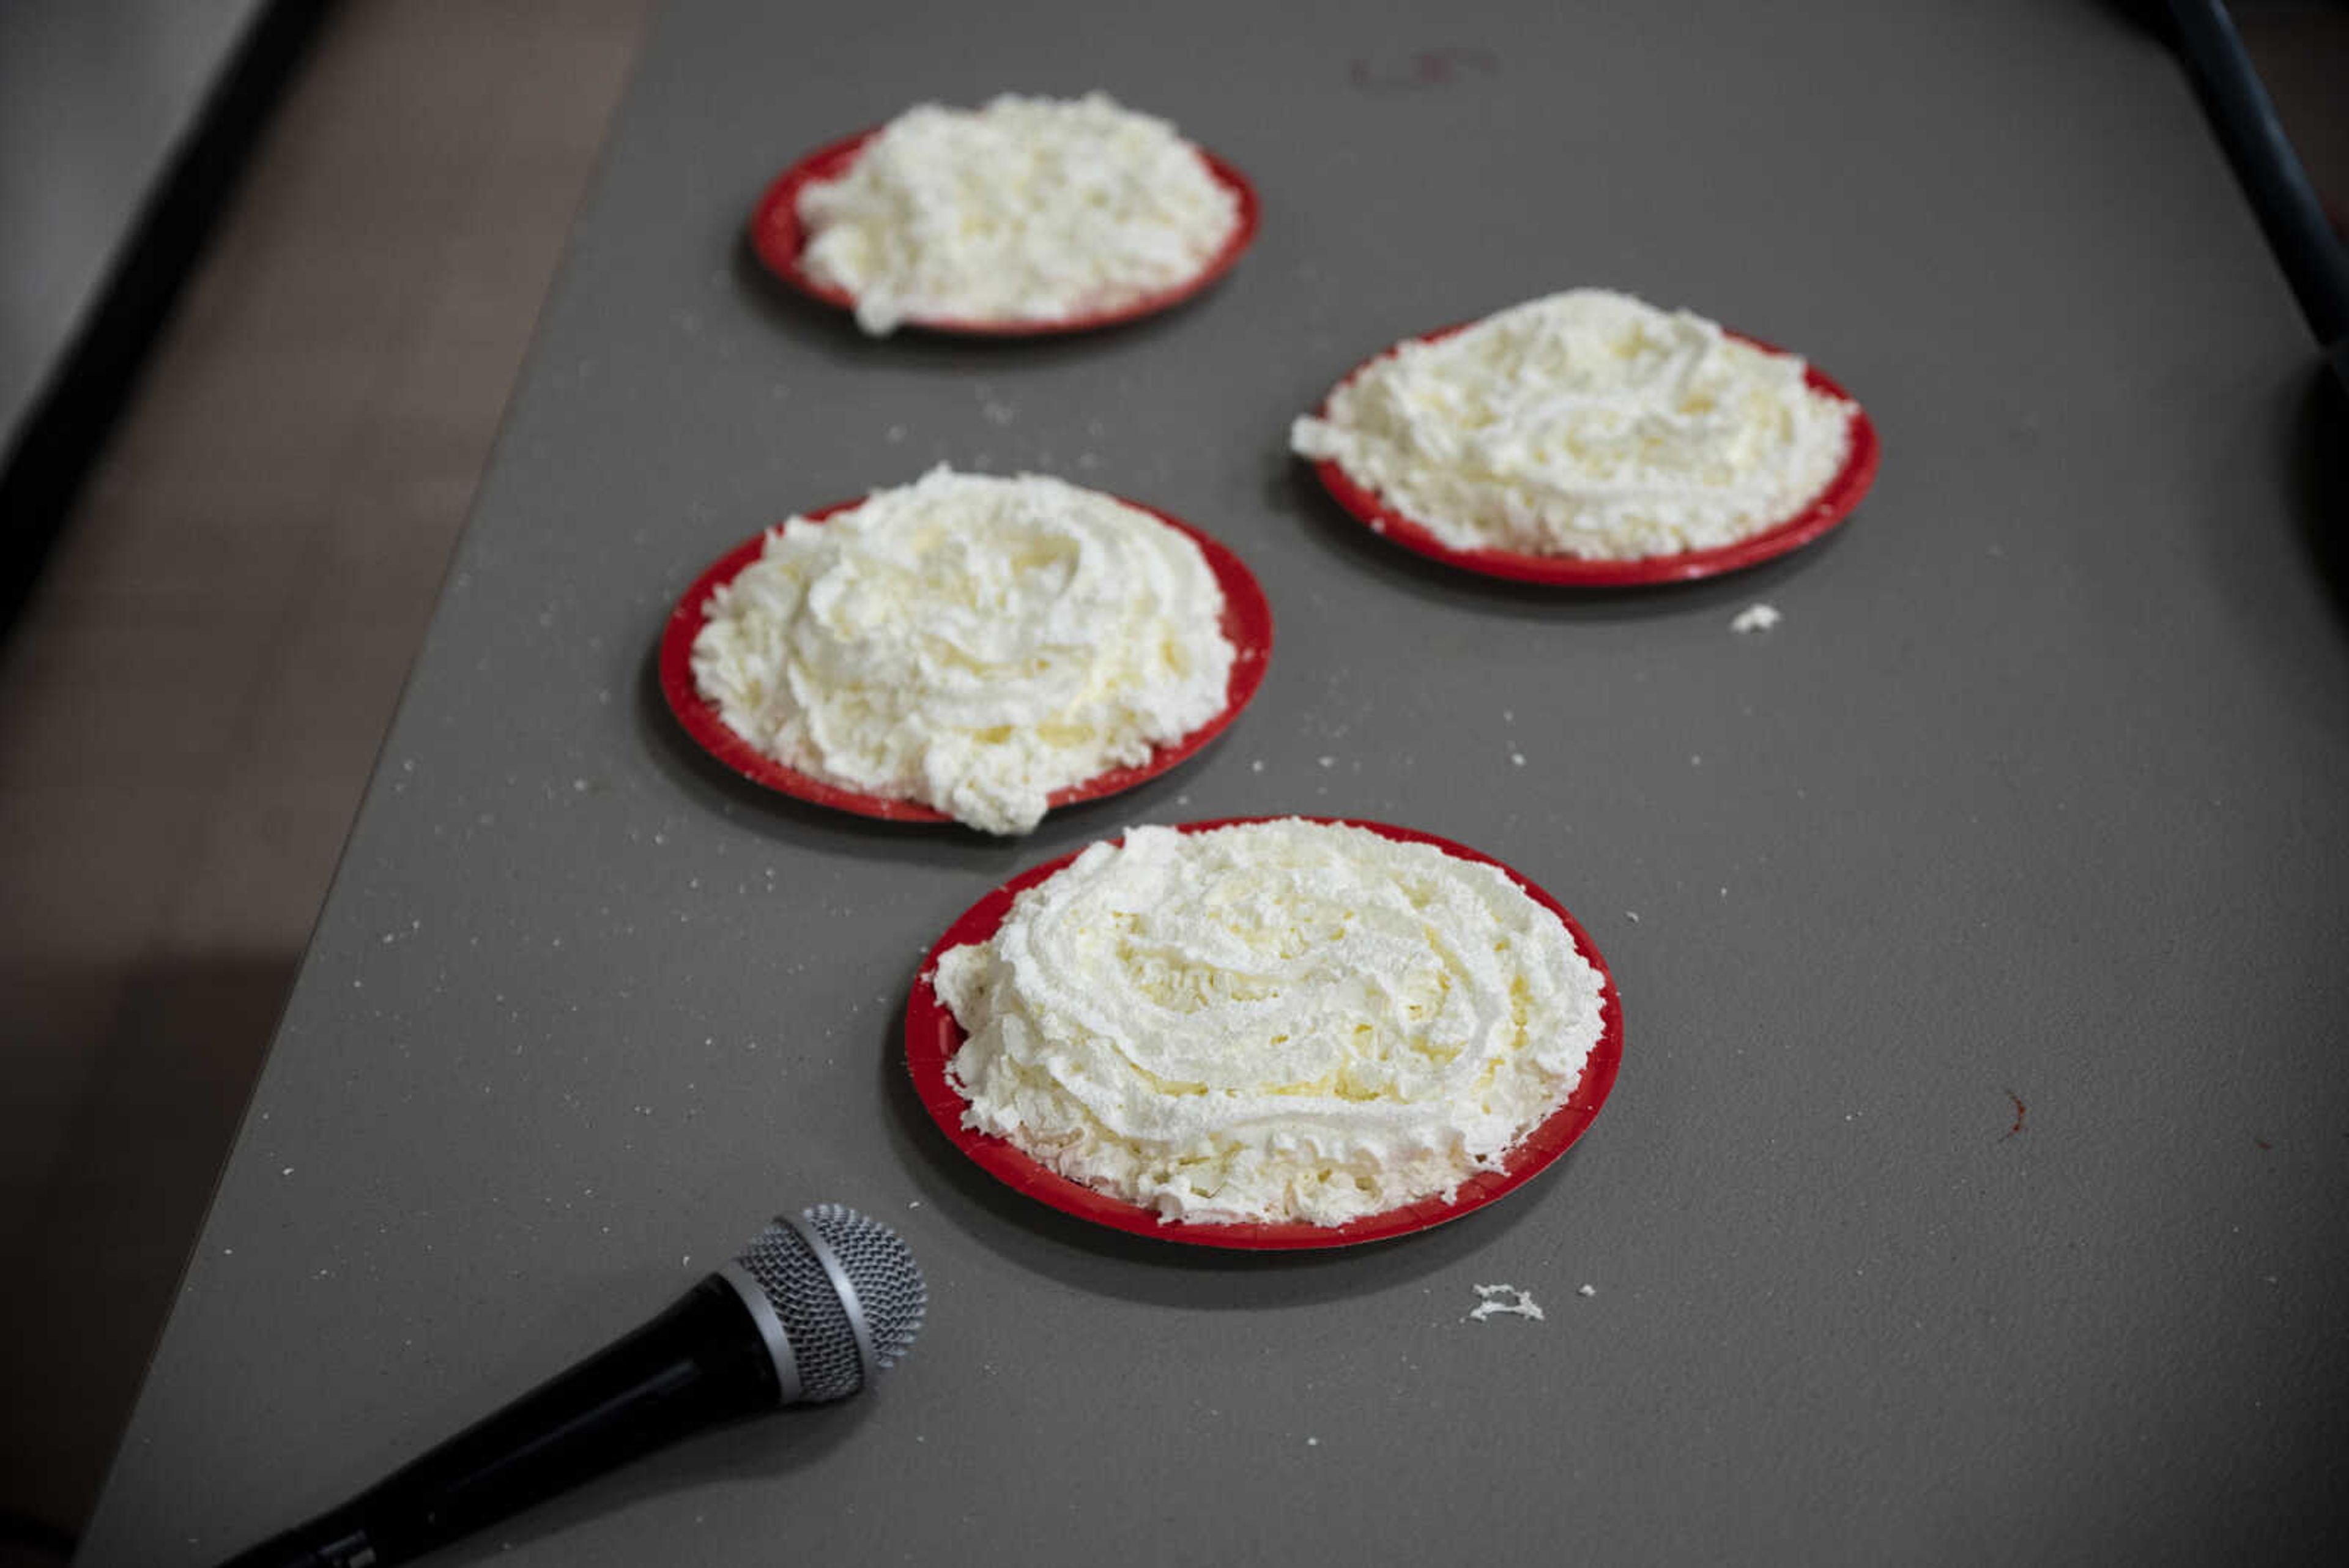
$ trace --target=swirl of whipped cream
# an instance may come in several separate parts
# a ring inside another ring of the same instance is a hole
[[[1340,1223],[1441,1194],[1489,1168],[1569,1097],[1601,1029],[1602,981],[1559,919],[1495,867],[1354,827],[1289,818],[1184,834],[1166,827],[1133,827],[1121,844],[1095,843],[1062,871],[1019,894],[993,938],[942,953],[932,983],[968,1036],[947,1066],[968,1127],[1006,1138],[1050,1168],[1175,1220]]]
[[[811,235],[802,259],[811,277],[851,293],[862,328],[884,336],[908,317],[979,322],[1049,321],[1115,306],[1188,280],[1204,268],[1238,223],[1237,201],[1168,121],[1124,109],[1102,93],[1071,101],[1003,95],[976,112],[923,104],[898,116],[867,142],[843,177],[803,188],[797,213]]]
[[[1330,394],[1325,415],[1294,421],[1291,450],[1311,460],[1331,460],[1452,547],[1626,560],[1726,545],[1795,517],[1826,488],[1847,458],[1854,405],[1809,388],[1804,360],[1731,338],[1717,324],[1686,311],[1667,313],[1623,294],[1585,288],[1538,299],[1500,312],[1440,341],[1413,340],[1368,365]]]
[[[1236,649],[1219,628],[1225,598],[1201,549],[1185,535],[1118,499],[1045,476],[971,476],[939,467],[912,485],[885,490],[819,524],[796,515],[768,534],[762,555],[712,595],[691,653],[696,687],[730,727],[763,753],[811,775],[876,796],[920,800],[989,833],[1023,834],[1037,826],[1050,794],[1116,767],[1137,764],[1222,711]]]

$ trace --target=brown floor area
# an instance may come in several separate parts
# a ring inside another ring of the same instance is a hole
[[[2271,94],[2311,182],[2324,204],[2336,234],[2349,235],[2349,5],[2340,0],[2258,0],[2231,7],[2247,51]]]
[[[334,12],[268,132],[20,622],[0,648],[0,1510],[76,1528],[93,1501],[363,789],[636,49],[650,0],[349,0]]]
[[[75,1528],[93,1501],[434,598],[652,0],[345,0],[284,104],[19,627],[0,646],[0,1509]],[[2349,116],[2336,88],[2349,56],[2349,13],[2333,5],[2246,5],[2244,28],[2338,213],[2349,177]],[[0,1545],[0,1565],[54,1560]]]

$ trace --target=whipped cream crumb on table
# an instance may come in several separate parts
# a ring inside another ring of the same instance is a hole
[[[942,953],[932,983],[967,1036],[946,1068],[969,1128],[1008,1140],[1049,1169],[1174,1221],[1341,1224],[1430,1199],[1450,1199],[1469,1178],[1489,1169],[1570,1097],[1601,1034],[1604,981],[1559,918],[1494,866],[1352,826],[1286,818],[1184,833],[1151,826],[1091,846],[1066,867],[1019,894],[993,936]]]
[[[922,104],[895,118],[865,144],[843,177],[806,186],[798,196],[797,215],[809,236],[800,259],[810,278],[851,295],[858,325],[876,337],[906,323],[1049,323],[1111,312],[1192,280],[1206,271],[1242,222],[1239,200],[1169,121],[1124,109],[1097,91],[1071,101],[1003,94],[976,111]]]
[[[769,532],[761,556],[713,592],[690,652],[694,688],[758,752],[811,777],[874,797],[919,801],[990,834],[1032,831],[1054,793],[1147,758],[1223,712],[1237,650],[1221,628],[1225,597],[1200,545],[1178,529],[1119,499],[1046,476],[991,477],[937,468],[914,484],[884,490],[820,522],[796,516]]]
[[[1359,369],[1331,393],[1322,411],[1293,422],[1291,450],[1310,461],[1329,461],[1450,548],[1629,561],[1726,546],[1793,519],[1827,489],[1850,455],[1855,404],[1811,388],[1802,358],[1760,348],[1688,311],[1667,312],[1622,293],[1581,288],[1523,303],[1447,334],[1408,340]]]
[[[1514,1315],[1535,1321],[1547,1321],[1544,1311],[1529,1292],[1519,1286],[1505,1283],[1479,1284],[1473,1287],[1479,1298],[1477,1304],[1467,1314],[1467,1321],[1485,1322],[1496,1315]]]

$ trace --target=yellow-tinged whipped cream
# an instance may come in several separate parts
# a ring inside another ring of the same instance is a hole
[[[1623,294],[1584,288],[1520,304],[1436,342],[1413,341],[1368,366],[1331,393],[1325,415],[1294,421],[1291,449],[1310,460],[1331,460],[1452,547],[1625,560],[1726,545],[1790,519],[1814,501],[1846,462],[1854,405],[1809,388],[1803,360],[1729,337],[1717,324],[1684,310],[1668,313]]]
[[[730,726],[762,752],[807,774],[876,796],[919,800],[989,833],[1023,834],[1037,826],[1050,794],[1118,767],[1143,763],[1157,746],[1186,736],[1223,711],[1235,649],[1219,628],[1225,598],[1202,550],[1185,534],[1116,498],[1040,475],[1002,479],[939,468],[912,485],[885,490],[819,524],[798,516],[770,531],[761,556],[713,594],[691,654],[696,687]]]
[[[802,258],[810,276],[852,294],[859,324],[870,334],[885,335],[908,317],[982,322],[1050,321],[1117,306],[1196,276],[1239,222],[1237,201],[1168,121],[1127,110],[1097,91],[1075,101],[1001,95],[976,112],[923,104],[900,115],[868,141],[843,178],[803,188],[797,213],[811,236]]]
[[[942,953],[932,983],[968,1036],[948,1065],[948,1079],[968,1102],[965,1125],[1008,1139],[1053,1170],[1174,1220],[1211,1222],[1303,1220],[1330,1227],[1455,1189],[1488,1168],[1568,1098],[1601,1032],[1602,981],[1559,919],[1495,867],[1358,828],[1283,819],[1187,834],[1152,826],[1129,829],[1122,844],[1096,843],[1052,877],[1019,894],[993,938]]]

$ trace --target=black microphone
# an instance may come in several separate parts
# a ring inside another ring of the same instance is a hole
[[[854,1393],[905,1355],[922,1324],[926,1306],[926,1282],[905,1243],[886,1226],[840,1205],[825,1204],[775,1221],[731,1263],[709,1275],[658,1317],[408,1465],[352,1501],[232,1559],[223,1568],[385,1568],[411,1559],[705,1427],[796,1403],[829,1401]]]

